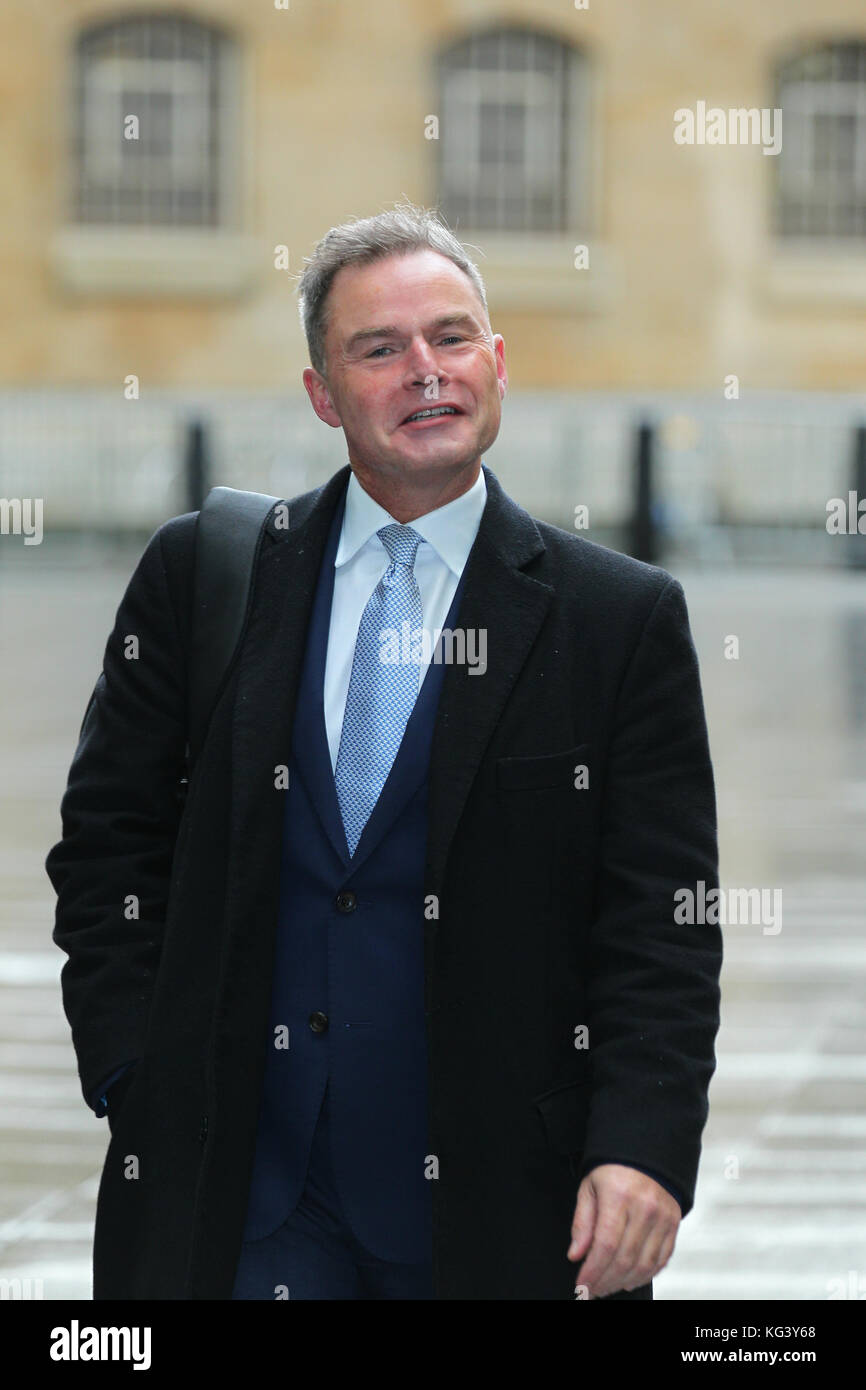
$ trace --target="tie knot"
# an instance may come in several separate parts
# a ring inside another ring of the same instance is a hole
[[[411,569],[414,565],[418,548],[423,538],[410,526],[395,523],[381,528],[377,532],[392,562],[405,564]]]

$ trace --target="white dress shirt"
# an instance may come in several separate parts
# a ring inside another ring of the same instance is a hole
[[[357,636],[362,614],[377,584],[391,560],[376,531],[397,521],[363,489],[353,471],[349,478],[343,522],[335,560],[335,575],[324,683],[324,712],[332,769],[336,764]],[[419,689],[428,670],[429,656],[446,618],[479,527],[487,496],[482,468],[471,488],[450,502],[408,523],[422,538],[413,568],[420,592],[425,629],[432,640],[424,644],[419,665]]]

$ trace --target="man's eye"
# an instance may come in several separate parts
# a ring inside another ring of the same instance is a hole
[[[382,345],[368,353],[368,357],[374,358],[380,353],[388,351],[394,351],[394,349],[387,345]],[[463,341],[462,335],[449,335],[440,340],[441,343],[458,343]]]

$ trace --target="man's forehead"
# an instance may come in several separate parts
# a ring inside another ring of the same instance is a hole
[[[434,251],[429,258],[423,252],[380,258],[376,261],[342,266],[332,280],[328,319],[337,336],[343,341],[375,328],[402,331],[410,317],[431,328],[461,321],[467,326],[485,327],[483,309],[473,285],[463,271],[447,258]],[[412,301],[409,315],[396,303],[406,286],[406,280],[411,281]],[[410,268],[398,263],[407,261],[416,262]],[[424,295],[425,283],[429,285],[429,293]],[[392,287],[394,292],[393,302],[389,291]]]
[[[401,281],[444,281],[450,284],[470,283],[462,270],[448,257],[430,247],[422,247],[408,251],[388,253],[366,261],[350,262],[339,269],[333,279],[332,286],[341,286],[348,291],[366,288],[369,283],[379,284],[385,281],[396,284]]]

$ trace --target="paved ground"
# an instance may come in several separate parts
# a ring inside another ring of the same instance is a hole
[[[782,927],[775,933],[759,922],[727,926],[723,1024],[696,1206],[681,1228],[676,1255],[656,1284],[659,1299],[824,1299],[866,1289],[866,1013],[862,976],[866,960],[866,576],[843,574],[682,573],[701,662],[717,779],[724,887],[782,889]],[[45,853],[59,835],[58,804],[85,705],[101,663],[103,645],[135,556],[100,546],[73,555],[48,541],[26,554],[0,555],[0,871],[0,1277],[40,1280],[44,1298],[90,1298],[90,1243],[95,1196],[108,1133],[82,1102],[57,982],[63,955],[50,943],[54,897],[43,868]],[[740,637],[740,660],[724,660],[723,641],[731,633]]]

